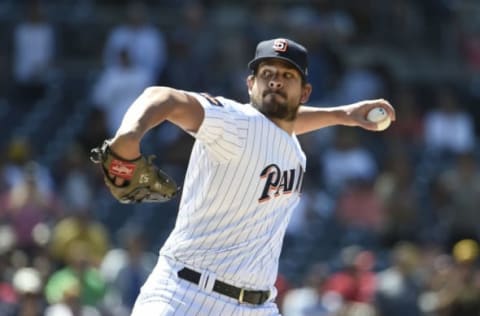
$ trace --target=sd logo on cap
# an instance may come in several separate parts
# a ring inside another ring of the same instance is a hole
[[[266,59],[274,58],[286,61],[298,69],[304,79],[308,74],[308,70],[307,49],[303,46],[289,39],[279,38],[270,40],[263,41],[258,44],[256,49],[255,58],[249,62],[248,67],[253,71],[255,71],[259,64]]]

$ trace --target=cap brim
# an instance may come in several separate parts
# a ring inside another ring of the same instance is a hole
[[[273,56],[269,57],[261,57],[254,59],[248,63],[248,67],[253,71],[255,71],[260,63],[267,60],[272,59],[277,59],[285,61],[292,65],[296,70],[298,70],[303,78],[306,78],[306,75],[301,67],[291,60],[291,59],[280,56]]]

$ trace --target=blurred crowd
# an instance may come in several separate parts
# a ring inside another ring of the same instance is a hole
[[[332,106],[373,98],[387,98],[397,109],[397,121],[385,132],[373,133],[354,128],[332,127],[300,137],[308,162],[302,202],[295,211],[285,239],[277,282],[279,307],[284,316],[401,316],[480,316],[480,210],[480,174],[477,108],[480,98],[480,2],[473,0],[372,0],[364,1],[332,0],[288,1],[154,0],[139,2],[96,0],[15,1],[3,0],[0,4],[0,137],[2,154],[0,160],[0,316],[119,316],[128,315],[141,285],[156,262],[157,252],[174,224],[178,199],[161,205],[121,205],[114,201],[104,186],[101,171],[88,160],[89,150],[113,135],[130,103],[149,85],[163,85],[248,101],[244,79],[249,74],[246,66],[259,40],[289,36],[309,48],[309,80],[315,87],[309,105]],[[145,152],[157,154],[157,162],[181,184],[194,139],[167,122],[151,131],[143,143]]]

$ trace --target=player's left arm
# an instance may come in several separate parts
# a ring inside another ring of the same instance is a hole
[[[377,124],[369,121],[366,118],[368,111],[376,107],[381,107],[385,109],[392,122],[395,121],[395,110],[389,102],[383,99],[377,99],[375,100],[367,100],[358,102],[351,104],[332,107],[315,107],[302,105],[299,109],[295,126],[295,133],[298,135],[317,130],[325,127],[337,125],[350,126],[356,126],[376,132]]]

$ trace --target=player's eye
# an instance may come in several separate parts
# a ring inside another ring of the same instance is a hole
[[[293,74],[289,72],[285,72],[287,73],[284,73],[284,78],[288,79],[292,79],[293,78]]]
[[[272,73],[270,70],[263,70],[261,74],[263,78],[267,78],[271,77]]]

